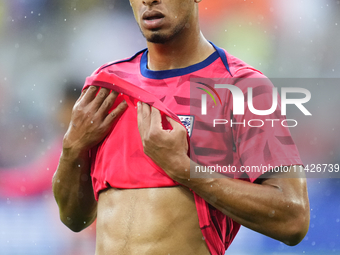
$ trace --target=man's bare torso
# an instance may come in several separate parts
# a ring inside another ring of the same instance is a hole
[[[198,218],[193,194],[188,189],[181,186],[166,188],[130,189],[119,189],[111,188],[100,193],[97,211],[97,226],[96,255],[117,254],[121,255],[146,254],[169,254],[184,255],[189,254],[202,255],[206,255],[210,254],[199,227]]]

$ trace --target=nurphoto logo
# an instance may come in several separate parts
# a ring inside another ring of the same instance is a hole
[[[200,82],[197,82],[207,88],[196,87],[206,93],[201,95],[201,115],[207,115],[208,112],[207,107],[207,93],[214,102],[216,107],[218,105],[215,98],[217,98],[221,106],[223,106],[221,98],[216,89],[227,89],[230,91],[233,101],[233,115],[245,115],[245,96],[242,90],[237,86],[229,84],[215,84],[214,87]],[[281,115],[285,117],[287,110],[287,105],[294,105],[306,116],[310,116],[312,115],[303,104],[309,102],[311,98],[311,94],[310,91],[304,88],[288,87],[281,87]],[[267,122],[271,123],[273,128],[275,122],[280,122],[283,127],[295,127],[299,123],[293,119],[257,119],[243,120],[243,122],[233,122],[233,120],[219,119],[213,119],[213,126],[220,125],[224,125],[230,123],[231,126],[236,125],[240,125],[246,126],[246,124],[251,127],[262,127]],[[261,110],[255,108],[253,102],[253,87],[247,87],[247,105],[250,112],[255,115],[262,116],[270,115],[276,111],[278,107],[278,88],[274,87],[272,89],[272,104],[269,109]],[[296,94],[293,96],[302,95],[304,96],[301,98],[287,98],[287,94]]]

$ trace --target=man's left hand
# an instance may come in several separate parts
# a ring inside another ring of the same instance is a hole
[[[187,137],[187,130],[180,124],[169,117],[166,117],[173,129],[171,130],[164,130],[162,126],[162,121],[161,114],[159,110],[145,103],[139,102],[137,111],[138,117],[138,127],[144,149],[144,153],[148,156],[174,180],[187,179],[189,174],[190,159],[187,155],[188,148]],[[188,166],[186,170],[186,166]]]

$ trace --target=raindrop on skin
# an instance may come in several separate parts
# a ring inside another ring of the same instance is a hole
[[[268,216],[272,218],[272,216],[273,218],[275,214],[275,210],[272,210],[272,211],[268,213]]]

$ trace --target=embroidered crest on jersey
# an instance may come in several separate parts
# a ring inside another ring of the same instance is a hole
[[[189,137],[191,137],[194,121],[194,116],[188,115],[178,115],[178,117],[182,123],[186,128],[189,135]]]

